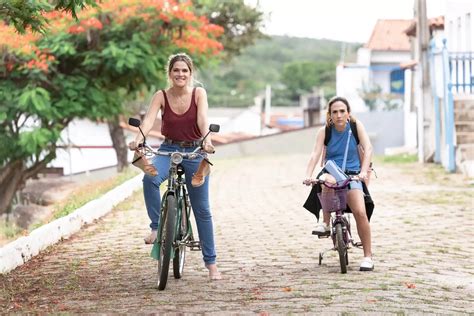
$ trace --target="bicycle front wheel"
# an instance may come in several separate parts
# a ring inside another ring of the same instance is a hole
[[[176,238],[176,242],[178,246],[175,253],[173,260],[173,271],[175,279],[179,279],[183,276],[184,267],[186,252],[186,244],[182,241],[185,237],[188,231],[188,224],[189,208],[186,201],[187,201],[186,196],[183,202],[184,206],[181,213],[181,218],[180,223],[178,227],[178,232]]]
[[[161,232],[160,241],[161,243],[160,248],[158,268],[158,290],[164,290],[166,286],[168,278],[169,267],[174,239],[174,234],[176,219],[176,198],[172,195],[167,195],[166,212],[166,217],[162,219]]]
[[[336,232],[336,236],[337,248],[339,256],[341,271],[342,274],[347,273],[347,259],[346,254],[347,256],[347,250],[346,245],[344,241],[343,234],[342,225],[341,223],[337,223],[335,228]]]

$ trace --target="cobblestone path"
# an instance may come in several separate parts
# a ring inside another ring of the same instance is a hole
[[[301,207],[310,189],[301,185],[307,155],[284,155],[270,157],[249,157],[241,159],[216,161],[212,174],[211,193],[219,265],[225,279],[217,282],[209,282],[199,252],[188,252],[184,277],[178,281],[171,277],[165,291],[156,291],[156,262],[149,257],[149,247],[142,243],[148,223],[141,192],[132,197],[102,219],[8,274],[0,276],[0,312],[145,313],[207,313],[211,314],[246,313],[274,314],[301,313],[317,314],[362,313],[416,314],[423,313],[473,314],[473,229],[474,225],[473,190],[457,175],[447,175],[437,167],[414,164],[390,165],[380,163],[377,169],[378,179],[371,181],[371,191],[376,203],[372,224],[375,272],[358,272],[362,250],[351,249],[349,255],[350,264],[346,275],[340,274],[336,252],[329,252],[319,267],[318,252],[330,246],[329,239],[319,240],[310,234],[316,219]]]

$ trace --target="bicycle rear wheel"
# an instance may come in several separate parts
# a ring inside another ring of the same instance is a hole
[[[169,267],[174,239],[174,234],[176,219],[176,198],[172,195],[167,195],[166,212],[166,217],[162,219],[163,221],[161,227],[161,234],[160,239],[161,243],[160,248],[158,268],[158,290],[164,290],[166,286],[168,277]]]
[[[344,240],[343,236],[342,225],[341,223],[337,223],[335,228],[336,230],[336,238],[337,248],[339,256],[341,271],[342,274],[347,273],[347,260],[348,262],[347,253],[347,249]]]
[[[186,243],[182,242],[183,239],[186,235],[188,231],[188,226],[189,206],[187,205],[188,201],[186,192],[184,194],[184,199],[183,201],[184,207],[181,213],[181,219],[180,223],[178,227],[178,233],[176,239],[178,246],[175,253],[173,260],[173,271],[175,279],[180,279],[183,275],[186,253],[186,247],[187,249]]]

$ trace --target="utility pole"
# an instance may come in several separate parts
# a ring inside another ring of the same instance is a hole
[[[266,86],[265,93],[265,106],[264,123],[266,127],[268,127],[270,123],[271,109],[271,87],[268,83]]]
[[[416,13],[417,29],[416,29],[418,45],[418,65],[420,66],[421,76],[421,98],[417,99],[421,101],[418,105],[418,157],[420,162],[426,162],[430,157],[432,153],[431,139],[432,121],[432,102],[429,66],[429,40],[430,36],[426,10],[426,0],[416,0]]]

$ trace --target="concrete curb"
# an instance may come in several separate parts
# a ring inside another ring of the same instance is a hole
[[[25,263],[41,251],[63,239],[67,238],[80,230],[83,225],[88,224],[110,212],[115,206],[130,196],[135,191],[141,187],[143,175],[140,174],[111,190],[98,199],[89,202],[83,206],[66,216],[53,221],[34,230],[27,236],[18,239],[0,248],[0,274],[6,273]]]

